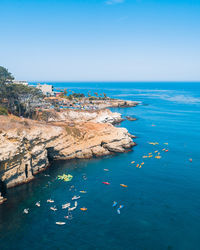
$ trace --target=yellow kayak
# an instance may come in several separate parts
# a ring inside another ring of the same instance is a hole
[[[156,159],[160,159],[162,157],[160,156],[155,156]]]

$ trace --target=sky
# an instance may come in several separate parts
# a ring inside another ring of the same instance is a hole
[[[8,68],[18,80],[39,81],[200,81],[200,0],[0,0],[0,65]]]

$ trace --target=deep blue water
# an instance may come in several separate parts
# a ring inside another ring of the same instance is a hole
[[[119,112],[124,116],[129,115],[135,116],[139,119],[135,122],[125,121],[118,125],[126,128],[137,137],[136,141],[137,145],[132,152],[91,160],[76,160],[64,162],[54,162],[53,165],[32,182],[8,191],[8,201],[0,207],[0,249],[83,249],[144,250],[166,249],[187,250],[200,250],[200,120],[200,83],[54,83],[55,87],[87,93],[89,89],[93,92],[106,93],[111,97],[140,101],[141,105],[134,108],[116,108],[111,110]],[[69,221],[63,226],[56,225],[55,221],[65,221],[66,210],[61,210],[61,205],[70,201],[74,194],[82,196],[78,203],[78,207],[73,213],[73,219]],[[74,175],[73,180],[69,183],[56,180],[57,175],[67,173]],[[148,154],[157,150],[161,153],[162,159],[149,158],[144,160],[142,156]],[[50,198],[54,199],[59,211],[54,212],[49,210],[50,204],[45,201]],[[113,200],[124,205],[119,216],[112,206]],[[139,163],[144,162],[143,168],[136,168],[132,161]],[[23,214],[24,207],[31,209],[28,215]],[[102,185],[102,180],[112,183],[108,186]],[[39,199],[41,203],[41,208],[36,207],[35,204]],[[86,212],[80,211],[79,207],[88,207]],[[120,183],[127,184],[128,188],[121,188]],[[160,145],[151,145],[147,142],[158,142]],[[86,190],[87,194],[79,194],[79,190]],[[162,148],[167,148],[170,152],[163,152]],[[71,185],[75,185],[75,189],[69,190]],[[193,159],[192,163],[189,162],[189,157]],[[109,173],[103,170],[109,168]],[[87,180],[82,179],[86,174]],[[50,173],[50,177],[43,175]],[[168,146],[163,144],[168,142]]]

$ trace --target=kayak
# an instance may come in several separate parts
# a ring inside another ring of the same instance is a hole
[[[66,209],[66,208],[70,207],[70,203],[67,203],[62,205],[62,209]]]
[[[108,182],[101,182],[106,185],[110,185],[110,183]]]
[[[117,204],[116,200],[115,202],[114,200],[112,207],[115,207]]]
[[[24,209],[23,213],[28,214],[29,212],[29,208],[25,209]]]
[[[128,186],[124,184],[119,184],[123,187],[128,187]]]
[[[78,191],[81,193],[87,193],[87,191]]]
[[[40,207],[40,202],[37,202],[35,205],[39,207]]]
[[[51,210],[56,211],[57,211],[57,208],[53,207],[50,207]]]
[[[131,164],[134,164],[135,162],[136,161],[132,161]]]
[[[80,208],[81,211],[87,211],[87,208],[83,207],[84,208]]]
[[[54,203],[54,200],[48,199],[47,202],[50,203]]]
[[[76,200],[82,198],[79,196],[76,196],[72,197],[72,200]]]
[[[155,156],[156,159],[160,159],[162,157],[160,156]]]
[[[56,222],[57,225],[65,225],[67,223],[63,222]]]

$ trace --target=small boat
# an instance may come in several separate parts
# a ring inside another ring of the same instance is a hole
[[[70,207],[70,203],[67,203],[62,205],[62,209],[66,209],[66,208]]]
[[[82,198],[79,196],[76,196],[72,197],[72,200],[76,200]]]
[[[47,202],[50,203],[54,203],[54,200],[48,199]]]
[[[78,191],[81,193],[87,193],[87,191]]]
[[[55,207],[51,207],[49,208],[53,211],[57,211],[57,208]]]
[[[24,214],[28,214],[29,212],[29,208],[25,209],[23,211]]]
[[[101,182],[106,185],[110,185],[110,183],[108,182]]]
[[[124,206],[125,205],[120,205],[118,209],[117,208],[117,213],[120,214],[121,212],[120,211]]]
[[[128,186],[124,184],[119,184],[123,187],[128,187]]]
[[[41,202],[36,202],[36,204],[35,205],[39,207],[41,206],[40,203]]]
[[[80,208],[81,211],[87,211],[87,208],[83,207],[84,208]]]
[[[57,225],[65,225],[67,223],[63,222],[56,222]]]

